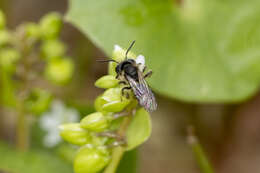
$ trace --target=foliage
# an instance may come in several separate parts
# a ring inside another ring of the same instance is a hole
[[[0,142],[0,154],[5,157],[0,157],[0,170],[5,170],[8,172],[17,173],[21,172],[26,173],[36,173],[34,172],[42,173],[71,173],[72,169],[70,165],[57,157],[55,154],[52,154],[45,150],[33,150],[29,152],[20,152],[11,147],[7,146],[4,142]]]
[[[109,1],[103,0],[71,0],[67,16],[67,20],[76,26],[91,39],[95,44],[101,48],[109,55],[115,42],[126,47],[132,39],[137,41],[135,50],[144,54],[149,58],[147,63],[151,69],[155,72],[153,76],[150,80],[151,87],[157,92],[171,98],[177,98],[181,100],[199,102],[234,102],[244,100],[256,92],[259,85],[260,77],[260,53],[258,49],[260,42],[259,17],[260,19],[259,0],[246,1],[242,0],[237,1],[231,0],[227,1],[211,0],[213,1],[199,0],[172,1],[168,0],[113,0]]]
[[[40,115],[48,109],[53,97],[52,93],[42,86],[43,84],[48,85],[51,83],[59,85],[64,85],[71,79],[74,69],[74,65],[70,57],[66,56],[66,48],[63,42],[59,41],[59,34],[61,30],[62,24],[61,16],[57,13],[50,13],[44,16],[43,17],[38,24],[34,23],[23,23],[13,30],[7,28],[4,14],[0,10],[0,79],[2,84],[0,98],[2,106],[12,108],[17,116],[16,138],[17,146],[21,149],[26,150],[29,146],[29,142],[30,137],[28,123],[29,125],[28,117]]]

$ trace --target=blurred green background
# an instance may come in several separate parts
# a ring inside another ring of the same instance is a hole
[[[260,56],[259,47],[260,41],[259,2],[255,0],[249,2],[241,0],[237,1],[231,0],[226,1],[218,0],[207,1],[203,0],[143,0],[127,1],[113,0],[109,1],[103,0],[98,1],[90,0],[74,0],[70,2],[63,0],[0,0],[0,8],[5,13],[7,20],[7,27],[12,30],[21,24],[27,22],[37,22],[47,13],[55,11],[65,16],[65,23],[61,30],[60,37],[67,47],[67,53],[75,64],[73,76],[69,82],[61,86],[55,86],[40,82],[41,86],[52,93],[56,99],[63,100],[55,105],[65,112],[72,109],[77,111],[79,119],[85,115],[94,111],[93,101],[103,90],[96,88],[93,83],[99,78],[107,73],[107,65],[95,61],[111,55],[115,43],[127,48],[131,40],[137,40],[133,52],[145,55],[148,68],[153,69],[154,75],[148,81],[155,93],[158,103],[158,110],[151,114],[153,128],[152,135],[148,141],[136,150],[126,155],[118,172],[163,173],[179,172],[186,173],[200,172],[191,148],[187,142],[187,127],[191,125],[196,129],[196,133],[216,173],[232,173],[259,172],[260,140],[260,107],[259,83],[260,77]],[[21,152],[14,149],[16,134],[15,130],[17,117],[13,109],[1,103],[0,108],[0,172],[11,173],[50,172],[72,172],[71,162],[75,148],[61,142],[54,147],[50,147],[44,143],[44,138],[49,131],[45,131],[38,118],[30,118],[31,130],[31,149],[27,152]],[[56,110],[53,105],[44,113],[49,115]],[[1,89],[6,85],[2,78]]]

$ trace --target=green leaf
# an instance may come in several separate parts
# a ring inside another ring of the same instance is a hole
[[[131,122],[127,130],[126,136],[127,140],[127,150],[131,150],[143,143],[148,139],[151,133],[152,126],[151,125],[150,115],[142,108],[141,108],[139,109],[138,109]]]
[[[117,170],[117,173],[137,173],[138,167],[138,150],[136,149],[134,150],[132,150],[124,153],[122,160],[120,162],[119,166]]]
[[[28,152],[19,152],[1,142],[0,143],[0,155],[4,157],[0,157],[0,170],[5,170],[9,172],[16,173],[47,173],[72,173],[72,166],[63,161],[59,159],[56,155],[48,153],[46,150],[35,150]]]
[[[260,53],[259,49],[260,45],[260,0],[254,0],[249,1],[241,0],[230,0],[226,1],[214,0],[209,1],[205,0],[186,0],[182,1],[162,0],[101,0],[97,1],[93,0],[70,0],[69,12],[66,19],[76,26],[108,54],[112,53],[113,46],[117,44],[126,49],[132,40],[137,40],[132,52],[137,53],[145,54],[147,66],[155,72],[149,82],[150,86],[157,92],[171,98],[176,98],[187,101],[212,102],[232,102],[244,100],[256,92],[258,89],[260,78]]]

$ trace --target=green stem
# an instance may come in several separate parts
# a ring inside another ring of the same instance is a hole
[[[22,82],[23,82],[20,89],[20,94],[18,97],[17,107],[17,111],[18,117],[17,116],[16,137],[16,145],[18,149],[24,151],[28,150],[30,142],[29,143],[30,137],[30,129],[27,115],[24,107],[25,107],[24,103],[27,96],[30,91],[31,85],[29,80],[29,76],[31,65],[30,60],[29,60],[32,47],[32,43],[30,44],[26,41],[24,36],[24,32],[22,32],[24,28],[23,28],[19,31],[18,29],[18,36],[19,42],[18,40],[16,44],[15,42],[15,46],[20,51],[22,55],[23,65],[25,70],[24,70],[23,74],[19,74],[21,75]]]
[[[121,160],[126,149],[125,147],[119,146],[117,147],[115,147],[112,152],[112,156],[110,164],[108,165],[104,172],[105,173],[115,173],[120,162],[120,160]],[[124,136],[125,136],[126,131],[131,119],[131,117],[125,117],[122,123],[118,132],[119,135]]]
[[[112,156],[112,159],[110,163],[105,170],[104,173],[115,173],[118,166],[123,155],[125,151],[125,148],[120,146],[118,148],[117,146],[114,150],[113,148]]]
[[[29,127],[28,122],[26,118],[27,118],[25,114],[23,106],[18,103],[19,105],[17,109],[18,113],[18,117],[16,129],[16,136],[17,134],[16,141],[17,139],[16,144],[17,148],[22,151],[26,151],[28,149],[29,145]]]
[[[188,143],[189,143],[191,147],[195,158],[200,168],[202,173],[214,173],[213,169],[203,149],[197,138],[194,134],[193,129],[190,129],[189,132],[188,139]]]

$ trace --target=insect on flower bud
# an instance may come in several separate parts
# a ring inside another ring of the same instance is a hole
[[[95,82],[95,86],[101,88],[106,88],[104,89],[111,88],[112,88],[118,85],[119,80],[114,77],[116,76],[111,75],[107,75],[105,76],[104,76],[99,79]]]
[[[62,23],[61,17],[60,14],[53,12],[54,13],[50,13],[43,17],[40,22],[40,25],[43,36],[43,38],[48,39],[52,39],[57,37],[61,29]]]
[[[130,102],[130,100],[125,98],[125,97],[121,95],[121,88],[109,88],[111,89],[106,90],[103,95],[102,98],[104,102],[105,100],[105,104],[103,104],[102,108],[104,111],[111,112],[119,112],[123,110]]]
[[[83,128],[88,130],[93,131],[99,132],[104,130],[108,127],[109,123],[109,120],[100,112],[96,112],[91,114],[86,116],[86,117],[81,120],[80,125]]]
[[[76,155],[74,162],[74,172],[77,173],[96,173],[100,171],[108,164],[110,159],[109,154],[109,152],[104,148],[98,147],[98,148],[88,145],[81,148],[80,149]]]
[[[69,124],[64,124],[59,126],[60,132],[60,134],[64,140],[70,143],[77,145],[83,145],[88,143],[91,142],[91,136],[88,131],[85,130],[81,128],[79,123],[67,123]]]

